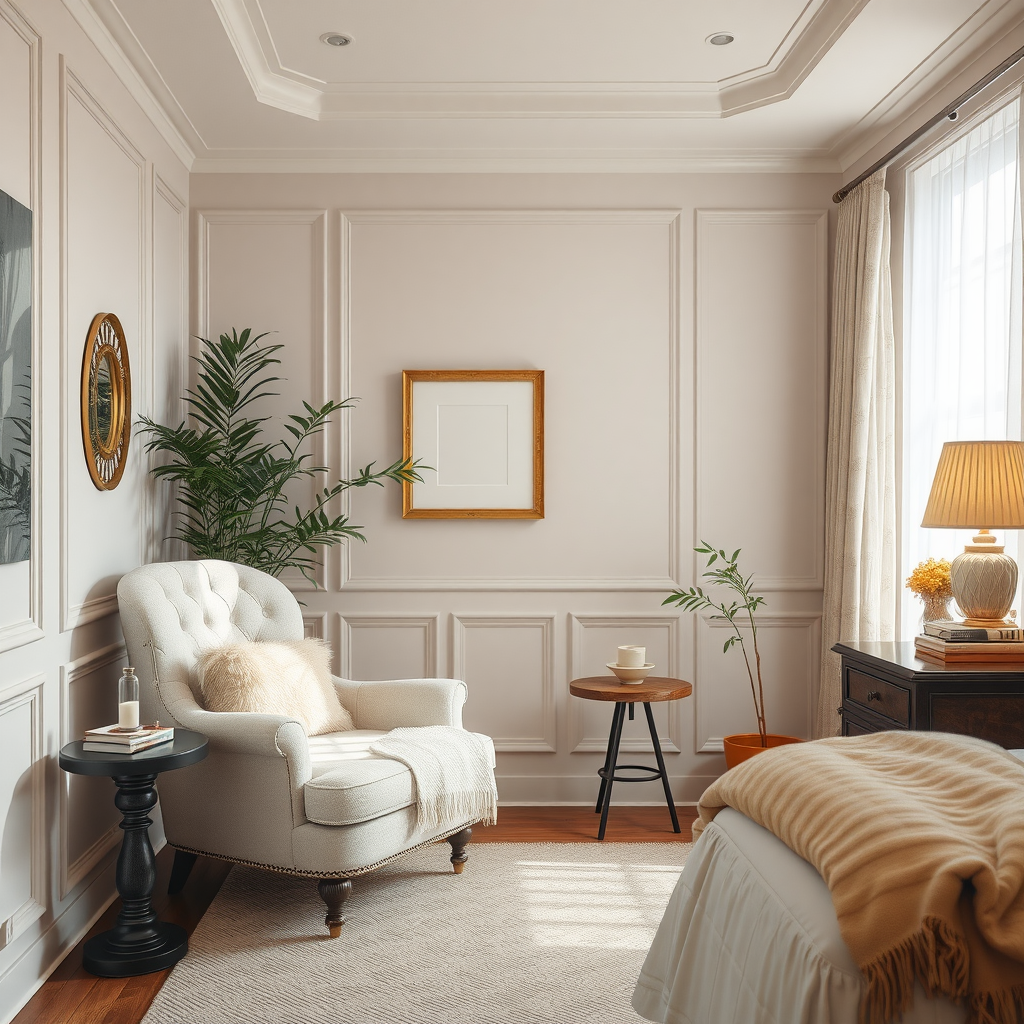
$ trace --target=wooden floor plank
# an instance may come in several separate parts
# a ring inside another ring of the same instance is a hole
[[[11,1024],[138,1024],[171,971],[163,971],[127,979],[94,978],[82,966],[83,940],[76,945],[16,1017]],[[558,807],[554,806],[502,807],[496,825],[474,828],[472,843],[511,842],[595,842],[600,818],[591,807]],[[181,895],[168,898],[166,891],[174,851],[166,846],[157,856],[157,882],[154,892],[154,906],[162,919],[182,925],[190,935],[216,895],[230,869],[230,864],[203,857],[199,858]],[[681,833],[673,834],[667,807],[613,806],[609,816],[605,842],[690,842],[694,807],[677,807]],[[119,901],[115,901],[91,930],[87,937],[111,927],[119,910]],[[472,859],[472,844],[468,851]]]

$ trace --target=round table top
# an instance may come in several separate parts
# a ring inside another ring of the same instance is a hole
[[[124,776],[149,775],[187,766],[204,759],[208,752],[208,740],[206,736],[198,732],[176,727],[173,740],[132,754],[124,754],[82,750],[83,740],[74,741],[61,748],[58,759],[60,767],[69,773],[92,776]]]
[[[649,676],[638,684],[623,684],[613,674],[602,676],[586,677],[570,681],[570,694],[586,699],[619,702],[654,702],[680,699],[692,694],[692,684],[683,680],[667,677]]]

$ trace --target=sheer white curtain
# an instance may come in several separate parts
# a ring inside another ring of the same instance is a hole
[[[907,180],[903,376],[902,579],[926,557],[955,557],[972,531],[924,530],[920,525],[941,447],[946,440],[1020,439],[1021,435],[1021,233],[1018,130],[1020,102],[1015,100],[993,113],[962,137],[909,172]],[[907,640],[919,632],[923,605],[913,594],[902,587],[901,634]],[[1018,532],[999,531],[1008,554],[1017,558]]]
[[[835,735],[840,723],[837,708],[841,703],[839,658],[830,649],[837,640],[891,640],[894,636],[896,612],[894,573],[896,566],[895,438],[895,362],[891,299],[889,198],[884,187],[885,171],[879,171],[851,192],[840,205],[836,240],[832,304],[832,336],[826,490],[825,574],[823,600],[821,677],[816,719],[816,735]]]

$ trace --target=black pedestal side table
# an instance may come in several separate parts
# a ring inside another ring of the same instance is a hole
[[[692,694],[692,684],[675,678],[650,676],[638,684],[623,684],[615,676],[595,676],[570,681],[570,693],[584,699],[615,702],[604,767],[598,771],[601,782],[595,813],[602,813],[597,839],[604,840],[614,782],[645,782],[661,779],[675,834],[680,833],[680,828],[663,756],[650,704],[654,702],[677,700]],[[634,718],[634,703],[643,703],[658,768],[642,765],[617,764],[622,729],[628,708],[629,720]],[[624,770],[644,772],[642,776],[616,774]]]
[[[159,921],[150,903],[156,876],[154,852],[149,838],[150,813],[157,801],[155,782],[158,773],[194,764],[207,756],[207,738],[198,732],[175,728],[174,740],[131,755],[82,750],[82,741],[69,742],[59,753],[59,767],[72,774],[112,777],[117,787],[115,805],[124,817],[120,826],[124,833],[116,869],[116,886],[123,905],[113,928],[88,940],[83,948],[83,967],[95,975],[106,977],[130,977],[170,968],[188,951],[187,934],[181,926]]]

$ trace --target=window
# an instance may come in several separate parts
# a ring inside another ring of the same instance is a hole
[[[992,113],[965,134],[908,170],[905,233],[903,362],[903,434],[901,584],[914,566],[927,557],[954,557],[970,539],[971,531],[923,530],[920,525],[942,443],[948,440],[1021,439],[1021,226],[1018,151],[1019,101],[1015,100]],[[902,588],[901,635],[907,640],[919,631],[922,605],[907,589]],[[998,531],[1009,555],[1017,558],[1018,532]]]

